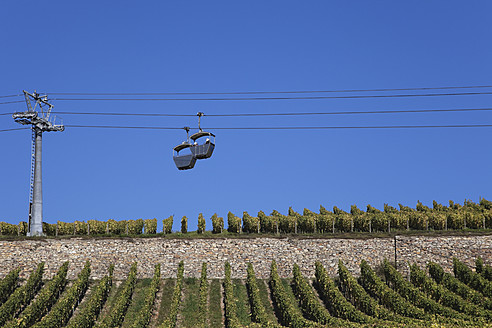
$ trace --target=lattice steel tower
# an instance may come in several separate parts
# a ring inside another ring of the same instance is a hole
[[[26,91],[23,91],[25,98],[28,111],[22,112],[16,112],[12,115],[15,122],[25,125],[31,125],[32,133],[31,156],[31,168],[29,205],[28,236],[38,236],[43,235],[43,230],[42,221],[43,219],[42,206],[42,132],[59,131],[64,131],[64,124],[55,124],[55,117],[50,114],[54,106],[49,103],[46,95],[42,96],[35,92],[31,94]],[[33,107],[31,101],[35,102]]]

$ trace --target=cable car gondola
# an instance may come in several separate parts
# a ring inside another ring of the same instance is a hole
[[[197,115],[199,118],[199,132],[195,133],[190,137],[193,142],[193,146],[190,150],[197,159],[206,159],[211,157],[215,147],[215,134],[201,130],[200,121],[201,117],[204,115],[201,111]],[[204,143],[200,144],[197,140],[204,137],[208,137]],[[213,140],[210,139],[213,138]]]
[[[191,150],[194,156],[198,159],[205,159],[211,157],[215,147],[215,135],[209,132],[200,131],[189,137],[193,140],[194,144]],[[206,139],[205,143],[199,144],[195,141],[200,138],[208,136],[206,137],[212,137],[213,141],[209,138]]]
[[[173,159],[177,168],[180,170],[185,170],[192,169],[195,165],[197,159],[194,155],[192,151],[194,147],[189,141],[189,133],[190,127],[186,127],[184,128],[187,133],[187,140],[181,144],[173,148]],[[190,153],[184,154],[180,154],[180,152],[187,149],[190,149]]]

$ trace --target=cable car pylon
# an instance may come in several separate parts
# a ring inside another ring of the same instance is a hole
[[[29,215],[27,236],[43,236],[43,225],[42,227],[43,217],[42,186],[42,132],[49,132],[64,131],[64,125],[55,123],[56,117],[50,115],[54,106],[49,103],[46,95],[42,96],[35,91],[33,94],[23,90],[28,111],[21,112],[15,112],[12,116],[15,122],[24,125],[31,125],[32,133],[31,156],[30,196],[29,199]],[[34,101],[34,107],[32,106],[31,101]]]

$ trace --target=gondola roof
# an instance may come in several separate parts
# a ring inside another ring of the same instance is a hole
[[[206,136],[210,136],[215,137],[215,135],[209,132],[201,131],[198,132],[192,135],[191,136],[190,138],[194,141],[199,138]]]
[[[188,148],[192,146],[191,144],[183,142],[183,143],[175,147],[174,146],[174,151],[178,152],[186,148]]]

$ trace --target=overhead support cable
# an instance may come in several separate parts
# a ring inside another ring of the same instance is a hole
[[[22,96],[22,94],[18,94],[14,95],[6,95],[0,96],[0,98],[4,98],[13,97]]]
[[[351,115],[374,114],[388,114],[411,113],[423,113],[456,112],[481,111],[491,111],[492,108],[464,108],[462,109],[426,109],[404,110],[385,110],[363,111],[348,111],[326,112],[312,112],[278,113],[250,113],[228,114],[209,114],[204,116],[215,117],[225,117],[248,116],[293,116],[316,115]]]
[[[253,101],[270,100],[310,100],[333,99],[352,99],[375,98],[393,98],[416,97],[425,97],[448,96],[482,95],[491,95],[492,92],[461,92],[459,93],[439,93],[417,94],[403,94],[381,95],[362,95],[340,96],[311,96],[289,97],[247,97],[225,98],[51,98],[48,100],[57,101],[248,101],[255,100]]]
[[[181,130],[184,128],[182,127],[160,127],[154,126],[156,127],[148,126],[124,126],[102,125],[65,125],[65,127],[72,128],[101,128],[106,129],[104,128],[111,129],[137,129],[158,130]]]
[[[5,102],[1,102],[0,105],[6,104],[19,103],[24,102],[24,100],[20,100],[18,101],[13,101]]]
[[[302,112],[280,113],[246,113],[224,114],[204,114],[204,116],[211,117],[238,117],[261,116],[300,116],[323,115],[351,115],[374,114],[388,114],[411,113],[429,113],[452,112],[486,111],[492,111],[492,108],[459,108],[457,109],[421,109],[399,110],[385,110],[363,111],[345,111],[323,112]],[[112,116],[139,116],[162,117],[193,117],[197,114],[178,114],[156,113],[127,113],[105,112],[77,112],[53,111],[53,113],[67,115],[79,115]],[[2,115],[6,115],[10,113],[3,113]]]
[[[481,85],[479,86],[454,86],[432,87],[402,88],[392,88],[370,89],[352,89],[330,90],[314,90],[270,91],[248,91],[226,92],[148,92],[138,93],[126,92],[104,93],[65,92],[46,92],[46,94],[58,95],[85,96],[140,96],[163,95],[242,95],[265,94],[297,94],[320,93],[340,93],[363,92],[379,92],[402,91],[420,91],[435,90],[458,89],[469,89],[492,88],[492,86]]]
[[[254,127],[209,127],[206,129],[215,130],[318,130],[341,129],[398,129],[443,128],[488,128],[492,127],[492,124],[456,124],[454,125],[400,125],[378,126],[286,126]],[[181,130],[183,127],[172,127],[150,126],[128,126],[106,125],[65,125],[65,127],[72,128],[86,128],[109,129],[131,129],[154,130]],[[15,128],[11,129],[0,130],[0,132],[6,132],[20,130],[29,130],[29,128]]]
[[[459,124],[455,125],[402,125],[380,126],[295,126],[261,127],[206,127],[210,130],[314,130],[337,129],[405,129],[428,128],[485,128],[492,127],[492,124]],[[92,128],[115,129],[134,129],[157,130],[180,130],[184,128],[180,127],[170,127],[148,126],[130,126],[96,125],[65,125],[65,127],[80,128]]]
[[[11,131],[24,130],[32,130],[29,128],[12,128],[10,129],[6,129],[0,130],[0,132],[7,132]]]
[[[101,116],[145,116],[156,117],[160,116],[165,117],[195,117],[198,115],[194,114],[177,114],[155,113],[126,113],[104,112],[70,112],[54,111],[53,113],[59,114],[76,115],[87,115],[92,116],[90,115]],[[205,115],[208,116],[213,116],[211,115]]]

